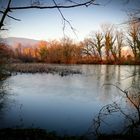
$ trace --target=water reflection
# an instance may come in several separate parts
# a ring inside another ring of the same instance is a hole
[[[140,67],[133,66],[133,70],[131,74],[129,70],[129,73],[130,75],[124,79],[121,80],[119,77],[120,82],[118,82],[115,84],[111,83],[104,86],[107,86],[112,87],[118,89],[118,93],[121,92],[119,100],[115,100],[115,98],[112,103],[105,105],[100,109],[98,114],[94,117],[92,125],[89,130],[89,133],[87,134],[93,134],[97,136],[100,136],[104,134],[109,134],[113,135],[114,134],[120,136],[124,135],[125,136],[131,136],[131,138],[134,136],[139,136],[140,130]],[[116,124],[116,120],[118,120],[118,116],[119,117],[119,121],[121,122]],[[123,81],[123,84],[126,83],[125,88],[121,84]],[[120,76],[120,71],[119,74]]]
[[[4,100],[0,104],[0,111],[1,121],[0,126],[1,128],[8,127],[37,127],[50,130],[48,131],[55,131],[60,134],[76,135],[80,135],[86,132],[89,127],[92,123],[92,120],[103,106],[110,104],[115,101],[120,101],[122,106],[124,107],[128,106],[126,102],[122,98],[122,94],[118,89],[111,86],[102,86],[108,83],[116,84],[124,90],[133,87],[133,90],[140,86],[140,76],[135,73],[140,73],[140,66],[124,66],[102,65],[75,65],[73,66],[67,66],[70,68],[75,69],[73,68],[79,69],[84,74],[80,75],[71,75],[62,77],[58,75],[46,74],[24,74],[12,76],[3,82],[5,83],[9,83],[9,87],[6,92],[0,98]],[[118,115],[114,115],[112,119],[109,120],[112,124],[115,118],[115,122],[116,128],[121,127],[117,125],[122,121]],[[129,109],[129,107],[126,108]]]
[[[4,115],[5,111],[5,110],[7,107],[8,98],[7,89],[7,85],[4,80],[1,80],[0,83],[0,118],[1,120]]]

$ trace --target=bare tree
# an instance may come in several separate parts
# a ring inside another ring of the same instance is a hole
[[[116,31],[116,42],[117,48],[118,60],[120,60],[122,56],[122,52],[121,54],[122,50],[123,46],[124,48],[124,33],[120,31]]]
[[[72,40],[69,38],[63,38],[61,42],[62,44],[62,62],[67,64],[71,63],[71,61],[74,55],[74,48],[75,46],[73,40]]]
[[[95,48],[97,53],[98,53],[98,57],[102,60],[102,49],[104,45],[103,40],[103,34],[100,32],[95,32],[95,34],[93,34],[92,38],[91,36],[91,40],[89,40],[91,45],[93,45],[91,46]]]
[[[116,39],[116,37],[114,37],[114,26],[109,24],[105,24],[101,26],[103,27],[102,28],[104,33],[104,43],[105,47],[106,59],[108,62],[111,58],[111,54],[113,57],[115,61],[117,59],[116,52],[116,47],[114,46]]]
[[[128,44],[132,50],[134,57],[135,61],[139,60],[140,58],[140,23],[135,22],[132,20],[129,22],[128,37],[129,35],[128,40]]]
[[[84,39],[83,45],[84,43],[83,53],[86,55],[91,57],[92,58],[96,57],[97,55],[97,53],[94,46],[91,38],[88,38]]]

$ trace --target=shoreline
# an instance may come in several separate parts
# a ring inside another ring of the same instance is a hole
[[[126,65],[110,64],[56,64],[52,63],[54,64],[42,63],[12,63],[8,65],[7,66],[7,76],[15,75],[19,73],[20,74],[26,73],[31,74],[40,73],[53,74],[57,74],[61,76],[65,76],[79,74],[83,74],[80,68],[72,67],[72,66],[89,65],[105,65],[112,66],[110,65],[115,66],[140,66],[140,65]]]
[[[104,140],[114,140],[112,139],[121,140],[129,140],[133,139],[138,140],[140,139],[140,135],[139,134],[135,135],[131,134],[99,134],[98,136],[96,135],[79,135],[81,136],[76,135],[72,136],[66,135],[62,136],[58,135],[55,131],[49,132],[47,130],[38,128],[4,128],[2,129],[1,127],[0,132],[0,136],[1,140],[33,140],[87,140],[91,139]]]

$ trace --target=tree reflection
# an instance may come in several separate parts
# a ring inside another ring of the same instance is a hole
[[[0,120],[3,116],[3,112],[5,112],[3,110],[5,109],[7,104],[8,94],[7,90],[8,86],[6,82],[6,80],[0,80]]]
[[[131,86],[125,89],[122,89],[122,87],[116,84],[111,84],[113,83],[103,85],[106,86],[112,86],[120,91],[121,95],[121,97],[119,101],[116,101],[110,104],[108,104],[102,107],[99,112],[97,116],[93,119],[93,123],[89,130],[89,134],[92,134],[98,136],[96,137],[105,136],[111,136],[115,135],[120,136],[129,136],[131,137],[140,136],[140,68],[135,67],[133,72],[131,76],[129,77],[131,80]],[[114,126],[114,123],[116,126],[116,121],[118,121],[119,119],[119,122],[122,122],[118,127],[111,129],[111,126]],[[106,131],[105,129],[107,125],[109,131]],[[118,116],[117,120],[115,120],[116,116]]]

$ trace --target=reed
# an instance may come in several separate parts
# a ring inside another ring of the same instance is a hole
[[[81,74],[81,71],[77,69],[73,69],[68,66],[60,65],[45,64],[43,63],[18,63],[16,64],[11,64],[9,69],[11,73],[15,73],[13,74],[20,73],[33,73],[31,74],[38,73],[44,73],[59,74],[61,76],[65,76],[75,74]]]

